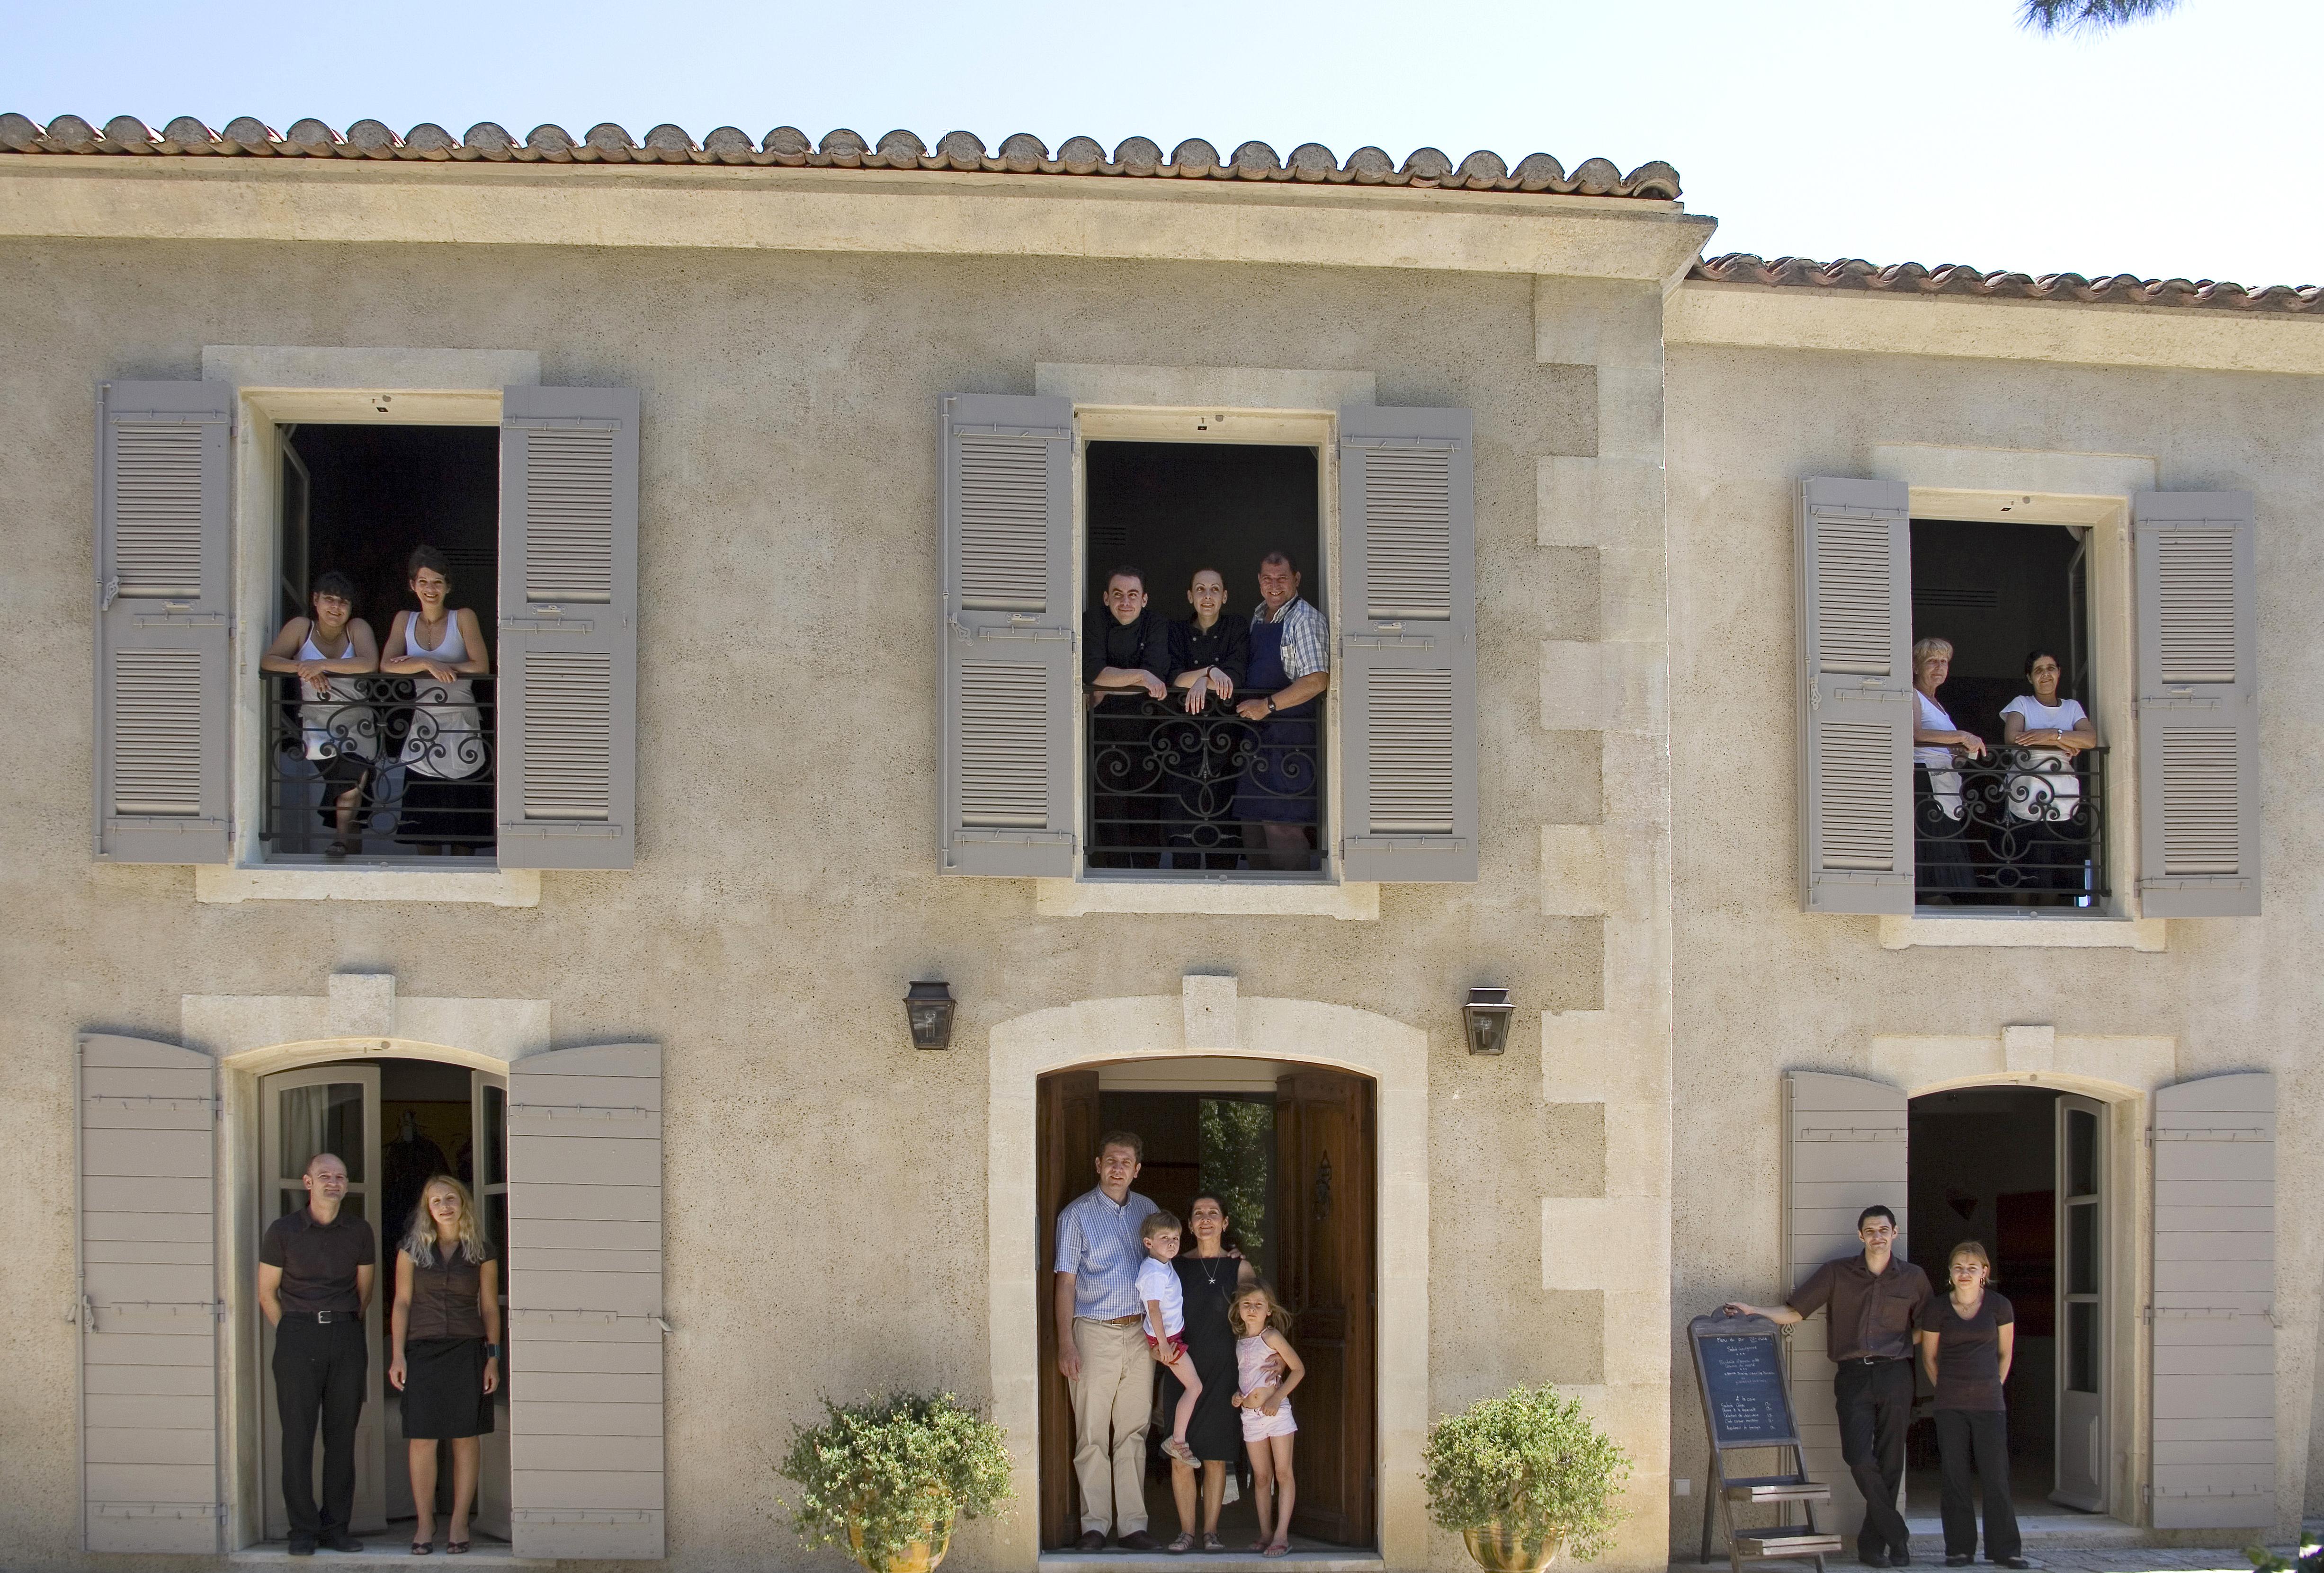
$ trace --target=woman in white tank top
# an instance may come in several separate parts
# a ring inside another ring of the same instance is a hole
[[[352,615],[355,595],[352,583],[342,573],[327,572],[316,578],[311,592],[312,616],[290,618],[260,661],[262,672],[296,676],[301,703],[299,707],[302,753],[323,782],[323,800],[317,813],[326,827],[337,831],[324,855],[335,860],[347,856],[361,842],[357,821],[368,779],[379,752],[377,717],[364,687],[364,676],[379,670],[378,650],[369,624]],[[269,791],[290,790],[291,778],[277,767]]]
[[[380,666],[382,672],[414,679],[414,699],[409,731],[398,759],[407,774],[396,840],[423,851],[485,850],[492,842],[493,788],[489,782],[475,780],[488,766],[492,741],[484,726],[469,678],[490,675],[489,657],[475,612],[446,605],[451,587],[447,561],[437,548],[422,545],[410,557],[406,575],[420,610],[397,612]]]

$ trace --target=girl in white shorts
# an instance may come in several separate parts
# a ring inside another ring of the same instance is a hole
[[[1238,1393],[1232,1403],[1240,1410],[1243,1435],[1253,1469],[1253,1497],[1259,1527],[1259,1537],[1250,1549],[1271,1558],[1287,1554],[1290,1521],[1296,1498],[1292,1438],[1297,1428],[1287,1398],[1305,1375],[1304,1364],[1288,1340],[1289,1314],[1264,1284],[1242,1290],[1231,1303],[1231,1320],[1237,1333]],[[1269,1382],[1268,1366],[1279,1358],[1284,1375],[1279,1381]]]

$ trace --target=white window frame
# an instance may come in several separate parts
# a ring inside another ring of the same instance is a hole
[[[2159,490],[2157,460],[2143,455],[1892,445],[1873,447],[1872,476],[1910,486],[1909,520],[2066,526],[2088,530],[2089,557],[2085,580],[2092,717],[2107,749],[2103,766],[2109,896],[2093,910],[2032,909],[1964,916],[1886,915],[1880,919],[1881,943],[1887,949],[1934,946],[2165,949],[2165,920],[2138,916],[2135,897],[2139,875],[2134,568],[2130,534],[2130,503],[2136,492]]]
[[[233,562],[231,835],[227,864],[196,868],[195,898],[205,903],[236,903],[252,899],[451,902],[529,907],[540,904],[540,871],[491,868],[439,870],[394,863],[318,868],[269,866],[259,832],[264,822],[266,702],[257,662],[273,639],[278,615],[281,448],[279,424],[501,426],[503,388],[540,383],[539,353],[510,350],[389,350],[234,345],[203,349],[203,380],[231,383],[236,390],[234,442]],[[480,606],[479,616],[496,615],[496,590]]]

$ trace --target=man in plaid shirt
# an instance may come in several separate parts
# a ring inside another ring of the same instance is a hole
[[[1298,596],[1301,575],[1286,553],[1274,550],[1262,558],[1259,573],[1260,604],[1253,612],[1249,688],[1236,710],[1246,720],[1260,723],[1260,747],[1238,795],[1238,814],[1244,822],[1244,842],[1250,867],[1297,871],[1313,866],[1311,832],[1318,824],[1317,773],[1318,716],[1314,704],[1330,685],[1328,623],[1323,612]]]

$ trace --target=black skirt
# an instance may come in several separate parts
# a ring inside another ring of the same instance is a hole
[[[401,1431],[406,1440],[434,1440],[474,1437],[490,1433],[494,1430],[492,1396],[483,1392],[484,1339],[470,1338],[406,1340],[406,1384],[401,1395]]]

